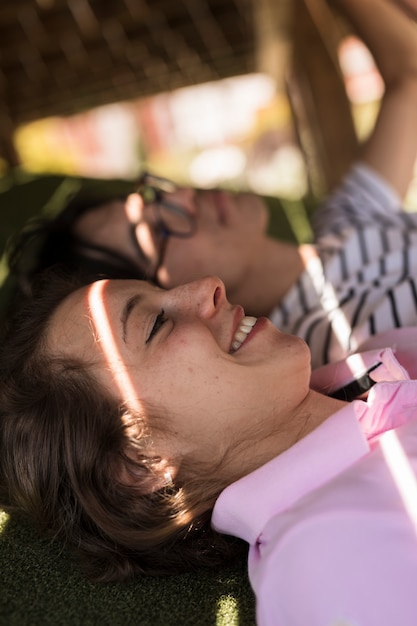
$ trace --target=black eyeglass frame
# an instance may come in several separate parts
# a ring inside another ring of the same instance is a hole
[[[139,194],[146,206],[153,205],[155,224],[162,236],[161,244],[158,254],[158,261],[151,275],[144,270],[143,274],[146,279],[158,284],[157,275],[160,268],[164,261],[167,242],[169,237],[190,238],[196,231],[196,222],[194,216],[187,211],[180,205],[166,199],[166,194],[174,193],[179,188],[176,184],[169,180],[144,171],[132,191]],[[64,209],[60,215],[52,222],[49,228],[51,233],[68,229],[81,215],[113,200],[125,201],[127,197],[122,195],[111,197],[104,195],[102,196],[95,196],[82,202],[75,202]],[[122,253],[118,253],[103,246],[92,244],[77,236],[76,253],[82,256],[84,250],[98,256],[96,262],[99,267],[99,255],[109,267],[114,263],[119,273],[123,272],[123,267],[128,268],[131,262]],[[180,215],[188,226],[188,231],[177,231],[167,224],[160,212],[160,207],[167,209],[172,213]],[[130,223],[129,234],[134,245],[145,267],[148,262],[137,239],[136,228],[140,222]]]
[[[155,222],[154,223],[162,236],[161,244],[158,254],[158,260],[153,274],[152,281],[158,284],[157,277],[158,272],[164,261],[167,244],[169,237],[188,238],[194,235],[196,231],[196,221],[193,215],[191,214],[179,204],[167,200],[166,194],[171,194],[178,190],[178,186],[174,182],[152,174],[144,172],[139,179],[136,191],[143,201],[145,206],[153,206]],[[161,212],[161,207],[181,217],[188,226],[188,230],[182,231],[174,229],[166,221]],[[131,224],[130,235],[136,248],[143,259],[144,256],[136,236],[136,229],[142,220]]]

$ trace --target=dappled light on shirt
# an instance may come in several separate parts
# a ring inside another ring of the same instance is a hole
[[[108,281],[97,281],[91,286],[88,293],[88,303],[95,334],[97,338],[98,344],[102,348],[103,355],[108,367],[112,374],[116,386],[121,397],[125,399],[126,405],[134,410],[139,411],[141,407],[136,394],[132,381],[114,338],[114,332],[112,328],[106,311],[104,293]]]
[[[417,480],[411,465],[395,431],[391,430],[386,432],[380,437],[379,442],[387,464],[390,470],[391,474],[400,494],[407,512],[417,534]]]
[[[333,333],[340,346],[344,346],[346,342],[346,337],[350,337],[352,330],[351,322],[348,320],[340,306],[340,297],[336,292],[333,285],[329,281],[325,281],[325,278],[321,270],[321,261],[317,258],[309,260],[307,269],[309,272],[315,288],[318,294],[321,294],[320,303],[328,318],[332,325]]]
[[[350,335],[352,331],[351,322],[346,317],[343,311],[340,307],[340,298],[336,293],[333,285],[328,282],[323,289],[322,302],[323,307],[332,323],[333,332],[340,345],[343,346],[345,342],[345,338]]]

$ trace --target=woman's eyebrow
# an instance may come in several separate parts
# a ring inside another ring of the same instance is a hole
[[[136,294],[129,298],[126,302],[123,308],[120,319],[121,320],[123,335],[123,340],[126,344],[127,330],[127,325],[129,317],[136,305],[140,302],[142,298],[142,294]]]

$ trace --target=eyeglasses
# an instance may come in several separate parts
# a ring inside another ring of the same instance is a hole
[[[92,272],[98,276],[104,275],[118,278],[133,275],[148,279],[158,284],[157,274],[164,261],[167,241],[170,236],[182,238],[192,237],[196,230],[195,217],[179,204],[169,200],[169,195],[179,190],[175,183],[163,178],[144,172],[140,178],[135,190],[141,197],[146,209],[138,222],[129,223],[129,235],[141,261],[139,269],[133,265],[131,258],[122,251],[117,251],[104,245],[93,244],[77,234],[71,241],[71,250],[68,254],[82,258],[84,268],[87,264],[94,265]],[[58,234],[71,232],[75,223],[82,215],[111,201],[116,200],[124,204],[126,200],[126,195],[110,197],[104,194],[103,196],[91,197],[76,197],[70,200],[68,205],[58,218],[51,223],[50,232],[55,239]],[[146,254],[137,231],[142,224],[148,228],[154,249],[151,256]]]
[[[179,204],[170,201],[167,197],[179,189],[175,183],[166,179],[144,172],[141,177],[136,191],[142,199],[146,210],[140,221],[132,225],[131,232],[135,246],[140,252],[141,256],[145,257],[137,235],[137,227],[142,223],[148,224],[154,235],[157,251],[156,266],[153,271],[153,280],[156,281],[157,274],[164,261],[168,238],[172,236],[182,238],[192,237],[196,230],[196,222],[194,216]]]

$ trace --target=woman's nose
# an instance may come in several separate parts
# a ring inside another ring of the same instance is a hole
[[[206,278],[192,282],[174,289],[174,291],[184,313],[188,313],[206,319],[213,317],[227,301],[225,286],[221,279],[215,276],[211,276]]]

